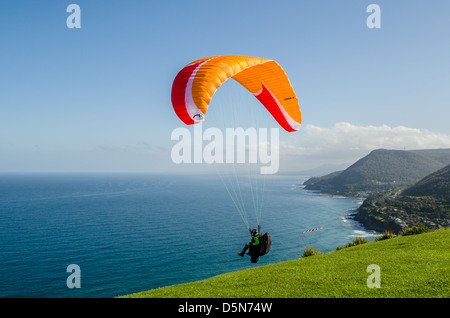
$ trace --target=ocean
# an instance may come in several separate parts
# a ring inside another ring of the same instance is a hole
[[[270,182],[270,194],[265,202],[261,233],[269,232],[272,239],[271,251],[256,264],[251,264],[248,256],[241,258],[237,254],[250,239],[249,231],[217,175],[102,174],[2,174],[0,178],[0,297],[76,298],[83,297],[113,297],[171,285],[204,279],[227,272],[299,258],[305,246],[315,247],[321,252],[329,252],[359,236],[372,240],[376,233],[367,231],[349,216],[362,203],[361,199],[322,196],[305,190],[301,185],[307,178],[299,176],[277,176]],[[80,266],[79,288],[69,288],[67,282],[72,272],[67,270],[72,263]],[[324,229],[306,233],[302,231],[320,227]]]

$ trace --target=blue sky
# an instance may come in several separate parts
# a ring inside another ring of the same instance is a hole
[[[236,54],[262,57],[276,60],[286,71],[300,100],[304,130],[286,140],[300,150],[291,154],[305,157],[304,167],[311,168],[314,164],[349,162],[368,152],[372,147],[413,148],[450,147],[450,39],[449,1],[371,1],[352,0],[348,1],[132,1],[5,1],[0,1],[0,88],[0,172],[55,172],[132,171],[136,172],[171,171],[170,155],[172,130],[183,125],[174,113],[170,101],[170,89],[177,72],[188,63],[199,58],[214,55]],[[67,7],[72,2],[81,7],[81,29],[70,29],[66,27]],[[366,7],[373,2],[381,7],[381,29],[368,29]],[[367,141],[349,145],[345,138],[367,134]],[[348,147],[347,156],[336,150]],[[330,139],[337,139],[331,147]],[[398,143],[390,142],[397,137]]]

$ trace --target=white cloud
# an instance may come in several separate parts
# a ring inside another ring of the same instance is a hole
[[[304,125],[298,133],[289,136],[289,139],[281,143],[280,148],[280,152],[284,152],[285,164],[287,169],[303,170],[300,165],[307,169],[318,166],[322,164],[338,164],[346,162],[352,163],[357,160],[366,155],[372,150],[381,148],[406,150],[419,149],[450,148],[450,135],[437,133],[422,129],[410,128],[402,126],[392,127],[386,125],[376,126],[359,126],[353,125],[347,122],[336,123],[332,128],[325,128],[312,125]]]

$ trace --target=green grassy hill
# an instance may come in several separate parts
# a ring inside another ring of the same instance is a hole
[[[416,235],[404,236],[355,246],[324,254],[224,274],[206,280],[166,287],[125,296],[123,297],[157,297],[180,298],[264,298],[353,297],[363,298],[372,297],[407,298],[412,297],[421,298],[450,297],[450,228]],[[367,288],[367,280],[370,274],[366,270],[370,264],[379,265],[381,272],[381,288]]]

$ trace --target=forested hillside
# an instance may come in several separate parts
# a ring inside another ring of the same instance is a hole
[[[388,190],[404,189],[446,165],[450,164],[450,149],[416,150],[410,151],[378,149],[373,151],[343,171],[336,172],[322,177],[317,177],[311,178],[305,182],[305,189],[312,190],[318,190],[326,193],[335,194],[340,194],[350,196],[363,196]]]
[[[427,176],[423,179],[414,185],[408,188],[403,191],[402,195],[407,196],[431,196],[438,200],[450,203],[450,165],[448,165],[443,168]]]
[[[427,176],[415,184],[402,191],[390,191],[374,194],[370,196],[364,201],[354,218],[369,227],[376,229],[380,231],[387,230],[397,232],[401,231],[403,227],[423,224],[431,228],[445,227],[450,226],[450,164],[443,168]]]

